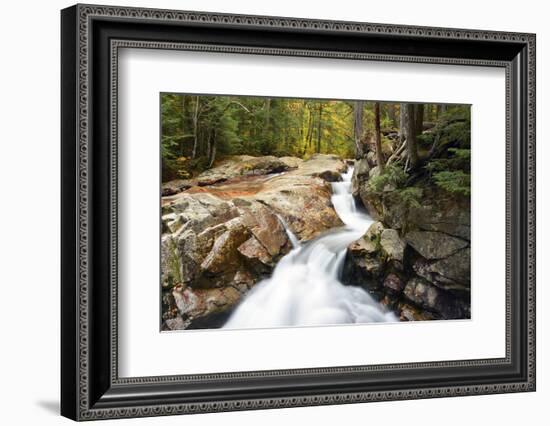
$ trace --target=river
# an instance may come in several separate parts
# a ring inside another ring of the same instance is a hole
[[[232,314],[223,327],[232,329],[320,325],[383,322],[398,321],[397,317],[380,304],[362,288],[355,286],[346,286],[341,283],[340,278],[348,245],[362,236],[373,222],[371,217],[356,208],[355,201],[351,193],[351,179],[354,169],[350,167],[347,172],[342,175],[343,181],[332,183],[332,202],[335,210],[345,226],[330,231],[302,245],[286,224],[281,220],[293,245],[293,249],[278,262],[271,277],[263,280],[253,287]]]

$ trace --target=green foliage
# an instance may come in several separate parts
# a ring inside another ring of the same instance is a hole
[[[433,146],[435,150],[441,150],[449,147],[466,148],[470,148],[470,115],[469,106],[454,106],[438,120],[434,128],[430,131],[418,136],[418,140],[421,145],[428,146]]]
[[[423,189],[415,186],[411,186],[403,189],[401,189],[396,192],[399,197],[401,202],[405,204],[408,209],[414,207],[416,208],[420,207],[420,201],[422,197],[423,193]]]
[[[368,182],[369,190],[377,194],[390,193],[398,197],[400,202],[404,204],[407,209],[414,207],[420,207],[420,203],[423,193],[423,189],[416,186],[407,186],[407,180],[409,176],[399,166],[391,165],[385,168],[383,173],[377,176],[371,177]]]
[[[447,151],[447,157],[441,158],[435,158],[426,164],[425,168],[430,172],[435,172],[447,170],[461,170],[469,174],[470,166],[470,159],[471,153],[470,149],[454,148],[449,148]]]
[[[428,137],[432,146],[433,157],[425,166],[436,186],[440,187],[451,194],[469,196],[470,190],[471,153],[470,146],[470,122],[469,113],[460,107],[456,107],[444,115],[440,123],[438,123]]]
[[[207,168],[218,158],[228,155],[265,155],[307,157],[316,152],[336,154],[344,158],[354,158],[353,107],[351,103],[343,101],[225,96],[202,96],[167,94],[161,94],[161,103],[162,177],[163,181],[174,179],[182,175],[195,175]],[[182,157],[186,158],[190,161],[176,162]]]
[[[470,175],[464,172],[459,170],[460,171],[443,171],[434,173],[433,177],[436,184],[438,186],[453,194],[459,194],[469,196],[471,192],[470,183]]]
[[[386,167],[385,167],[383,172],[377,176],[371,177],[368,182],[369,190],[376,193],[381,193],[387,190],[391,190],[396,189],[402,186],[405,182],[407,178],[407,175],[399,166],[391,165]]]

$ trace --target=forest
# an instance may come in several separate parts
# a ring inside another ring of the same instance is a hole
[[[162,330],[176,330],[198,328],[246,328],[470,318],[470,206],[471,180],[470,105],[236,96],[189,95],[162,93],[161,100],[162,212],[161,258]]]
[[[469,193],[470,140],[469,135],[469,105],[460,105],[355,101],[224,96],[186,95],[163,93],[161,97],[162,171],[162,182],[192,177],[213,166],[217,160],[233,155],[310,157],[314,153],[335,154],[342,158],[357,159],[371,155],[382,172],[386,166],[390,166],[389,172],[396,172],[391,166],[402,163],[403,172],[414,170],[421,164],[429,173],[435,183],[452,192]]]

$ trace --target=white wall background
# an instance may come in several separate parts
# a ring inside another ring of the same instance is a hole
[[[2,340],[0,354],[0,421],[6,425],[29,424],[53,425],[70,423],[58,416],[59,372],[59,165],[59,9],[72,5],[69,1],[55,0],[45,1],[13,1],[2,4],[0,87],[0,186],[2,201],[0,209],[0,323]],[[550,294],[546,286],[550,275],[545,263],[550,256],[548,217],[550,213],[550,203],[546,188],[550,185],[550,170],[542,161],[550,157],[549,130],[544,119],[550,114],[550,96],[548,85],[550,73],[550,34],[544,2],[535,0],[513,1],[505,0],[493,1],[466,0],[447,2],[429,0],[378,2],[343,0],[271,0],[262,2],[249,0],[123,0],[115,1],[103,0],[102,4],[110,4],[181,9],[436,26],[533,32],[537,33],[538,181],[538,390],[533,393],[306,408],[149,419],[119,420],[120,424],[160,424],[213,425],[217,424],[264,425],[295,424],[313,422],[323,425],[349,421],[363,424],[408,425],[426,424],[465,425],[486,421],[500,425],[547,424],[545,406],[550,400],[550,376],[548,343],[550,339],[550,317],[543,304]],[[101,424],[117,424],[110,421]]]

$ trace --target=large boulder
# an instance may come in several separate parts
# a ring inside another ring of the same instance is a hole
[[[307,176],[291,173],[278,176],[265,182],[262,190],[249,198],[260,202],[269,207],[271,211],[279,215],[299,239],[303,241],[311,240],[323,232],[335,227],[344,225],[336,213],[331,201],[332,191],[329,183],[319,177]]]
[[[365,158],[361,158],[363,159],[355,160],[355,163],[352,178],[352,186],[351,188],[353,197],[359,197],[360,193],[360,188],[366,183],[369,178],[370,166],[368,160]]]
[[[427,259],[442,259],[452,255],[462,249],[466,248],[470,244],[466,241],[440,232],[430,231],[411,231],[405,235],[406,242],[410,245],[422,256]]]
[[[466,240],[470,240],[470,197],[456,195],[452,196],[440,189],[431,187],[424,187],[422,198],[417,205],[408,205],[404,203],[398,191],[394,189],[376,193],[369,188],[368,181],[362,181],[357,178],[355,184],[352,180],[352,185],[358,185],[357,193],[359,198],[371,216],[376,220],[380,220],[387,226],[391,228],[405,231],[415,229],[442,232]],[[378,168],[374,167],[370,173],[370,178],[377,175]]]
[[[289,169],[293,169],[297,168],[302,165],[302,164],[304,160],[300,158],[288,156],[283,156],[285,157],[279,157],[279,160],[285,163],[289,168]]]
[[[342,274],[342,280],[345,284],[352,285],[360,285],[370,291],[376,291],[381,289],[386,262],[382,254],[380,242],[381,236],[385,229],[381,222],[373,222],[363,236],[349,245],[347,252]]]
[[[314,154],[307,160],[299,164],[298,168],[290,173],[292,175],[308,176],[313,177],[318,177],[328,182],[334,182],[342,180],[341,174],[347,170],[347,164],[336,155],[326,154]]]
[[[348,285],[361,285],[382,303],[395,312],[404,321],[436,319],[448,319],[469,318],[470,288],[470,250],[466,241],[442,233],[430,231],[412,231],[402,238],[397,230],[385,227],[381,222],[374,222],[365,234],[361,238],[349,245],[344,265],[342,281]]]
[[[470,314],[465,312],[465,307],[455,298],[448,293],[420,277],[415,277],[408,281],[404,289],[403,293],[405,297],[416,305],[435,313],[444,319],[449,319],[464,318]]]
[[[386,259],[395,260],[402,263],[403,261],[406,244],[401,239],[397,230],[391,229],[384,229],[380,236],[380,245],[382,253],[386,258]]]
[[[242,155],[231,156],[217,162],[215,166],[205,171],[194,178],[173,180],[162,184],[162,196],[168,196],[173,195],[190,188],[196,186],[200,187],[213,185],[243,176],[260,175],[266,175],[283,172],[298,166],[289,164],[293,161],[289,157],[285,160],[272,156],[266,156],[258,157]]]
[[[218,162],[215,167],[211,168],[200,174],[195,180],[197,185],[202,186],[210,185],[228,180],[240,176],[263,175],[282,172],[289,169],[288,164],[276,157],[272,156],[255,157],[244,155],[229,157]]]
[[[178,329],[203,327],[218,327],[222,325],[243,295],[234,287],[207,289],[193,289],[179,284],[172,289],[171,293],[178,315],[165,321],[165,329]]]
[[[426,279],[435,285],[445,290],[470,291],[471,273],[471,252],[470,248],[466,248],[453,254],[446,258],[434,261],[429,261],[423,258],[418,258],[413,265],[414,271],[420,276]]]
[[[178,180],[173,180],[162,184],[162,196],[167,196],[176,194],[180,192],[193,186],[193,182],[187,179],[176,179]]]

